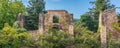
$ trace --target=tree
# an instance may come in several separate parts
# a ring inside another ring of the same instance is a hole
[[[89,13],[86,13],[82,15],[81,16],[80,22],[84,24],[81,25],[84,27],[86,27],[90,30],[94,32],[97,32],[98,24],[97,20],[93,19],[94,18],[90,16]]]
[[[95,7],[96,5],[95,9],[100,12],[101,11],[103,11],[110,8],[114,8],[115,6],[110,4],[110,0],[96,0],[95,3]]]
[[[9,0],[0,0],[0,29],[2,29],[4,25],[4,23],[7,23],[11,25],[14,23],[17,17],[18,13],[23,13],[25,11],[25,7],[20,1],[16,0],[11,0],[13,1]]]
[[[89,2],[96,5],[94,6],[96,7],[92,6],[94,7],[89,9],[91,11],[89,11],[81,16],[81,17],[80,21],[85,24],[83,24],[84,27],[88,27],[88,29],[92,31],[97,32],[98,27],[98,23],[99,19],[98,21],[100,12],[110,8],[114,8],[115,6],[110,4],[110,1],[108,0],[97,0],[93,2]]]
[[[101,41],[101,48],[107,48],[108,44],[107,41],[108,39],[106,38],[108,38],[106,33],[108,32],[102,30],[105,28],[103,27],[104,25],[103,26],[104,22],[103,24],[104,19],[102,15],[102,14],[106,9],[113,8],[110,4],[109,1],[111,0],[96,0],[96,4],[94,5],[96,5],[96,9],[99,13],[99,28],[101,31],[100,30],[101,37],[100,35]]]
[[[26,17],[25,25],[26,23],[25,28],[29,30],[34,30],[38,29],[39,15],[39,13],[43,13],[41,12],[45,11],[45,4],[44,0],[29,0],[29,4],[27,10],[27,11],[29,15],[29,16]]]
[[[44,48],[70,48],[70,46],[72,46],[74,42],[74,40],[73,36],[69,34],[66,32],[62,32],[55,29],[51,29],[53,28],[49,29],[49,32],[44,34],[45,35],[40,35],[38,39],[39,40],[34,43],[38,46],[35,48],[41,48],[39,47]]]
[[[0,48],[21,48],[19,47],[24,48],[33,48],[32,43],[33,45],[33,41],[34,41],[32,37],[29,33],[25,31],[21,32],[23,30],[20,31],[19,29],[19,32],[16,24],[12,25],[14,26],[9,26],[8,22],[7,24],[6,22],[2,30],[0,30]]]
[[[88,27],[83,27],[83,24],[85,24],[79,21],[77,22],[75,22],[74,25],[74,42],[75,48],[99,48],[100,44],[99,37],[99,33],[97,32],[98,33],[94,33],[87,28]]]

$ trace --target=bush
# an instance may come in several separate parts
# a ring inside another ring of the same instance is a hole
[[[18,24],[15,22],[12,27],[13,28],[17,31],[15,32],[24,33],[22,32],[26,32],[28,31],[24,28],[18,28]]]
[[[120,38],[116,40],[112,38],[112,33],[109,33],[108,36],[109,36],[108,41],[108,48],[119,48],[120,46]]]
[[[75,28],[74,32],[75,32],[74,36],[71,35],[66,32],[62,32],[54,29],[50,29],[48,33],[42,34],[38,34],[38,36],[36,36],[33,38],[29,33],[25,32],[24,28],[22,31],[16,31],[18,30],[17,27],[13,26],[15,27],[12,27],[10,26],[6,23],[3,29],[1,30],[0,31],[0,48],[100,48],[100,33],[98,32],[99,33],[94,33],[87,29],[87,28],[79,26],[73,26],[75,27],[74,30]],[[108,40],[108,48],[119,48],[120,46],[120,39],[118,40],[113,40],[111,36],[111,35],[110,33]],[[38,40],[35,40],[36,39]]]
[[[71,46],[72,44],[73,46],[74,40],[73,36],[65,32],[61,32],[53,29],[52,28],[49,32],[43,35],[40,35],[38,41],[36,43],[38,47],[45,48],[66,48]]]
[[[120,31],[120,28],[118,24],[113,23],[112,26],[114,28],[118,31]]]
[[[27,32],[27,30],[23,28],[18,28],[17,30],[16,28],[17,32],[21,33],[26,32]]]
[[[13,28],[6,23],[3,29],[4,30],[0,30],[0,48],[23,48],[28,47],[28,48],[32,47],[33,42],[32,38],[29,33],[25,32],[21,33],[17,32],[16,29]]]
[[[99,32],[95,33],[87,29],[87,27],[82,27],[82,24],[80,22],[76,22],[74,25],[74,33],[75,31],[74,39],[75,43],[74,41],[75,48],[100,48],[100,43],[99,36],[100,36]]]

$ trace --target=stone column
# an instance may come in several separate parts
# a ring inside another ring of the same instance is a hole
[[[38,23],[39,28],[38,32],[41,34],[43,34],[44,30],[44,13],[40,13],[42,14],[39,14],[39,25]]]
[[[106,38],[110,38],[108,36],[109,34],[107,33],[112,33],[112,37],[113,39],[117,39],[119,34],[119,31],[118,31],[111,25],[118,24],[116,13],[115,9],[108,9],[102,12],[100,12],[99,21],[100,34],[101,36],[100,35],[101,41],[101,48],[107,48],[107,43],[108,39]]]
[[[72,35],[74,35],[74,31],[73,22],[73,15],[71,13],[69,16],[69,33]]]
[[[20,13],[19,13],[16,21],[18,25],[19,28],[24,28],[24,18],[22,14]]]
[[[99,24],[100,32],[101,44],[101,48],[107,48],[107,35],[106,24],[106,20],[107,16],[102,12],[100,12],[99,19]]]
[[[101,48],[107,48],[107,35],[106,26],[102,26],[101,29],[102,27],[100,34],[101,34],[100,39],[101,37]]]

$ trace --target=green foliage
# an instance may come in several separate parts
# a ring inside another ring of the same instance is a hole
[[[112,39],[108,42],[110,43],[108,47],[109,48],[119,48],[120,46],[120,39],[116,41]]]
[[[17,32],[23,33],[21,32],[26,32],[27,30],[23,28],[19,28],[18,27]]]
[[[101,27],[99,27],[97,31],[98,32],[100,32]]]
[[[96,8],[96,9],[98,12],[103,11],[109,8],[114,8],[115,6],[110,4],[110,0],[96,0],[95,4]]]
[[[106,0],[96,0],[95,6],[96,4],[96,8],[98,11],[102,11],[105,10],[107,6],[106,5]]]
[[[81,14],[80,22],[81,22],[83,27],[88,27],[88,29],[92,31],[97,32],[98,26],[98,20],[94,19],[94,16],[93,18],[87,13],[82,15]]]
[[[59,18],[57,16],[53,16],[53,23],[59,23]]]
[[[32,47],[32,42],[33,42],[32,38],[29,33],[25,32],[21,33],[17,32],[16,29],[13,28],[6,23],[5,24],[5,25],[3,29],[1,30],[0,31],[0,48],[23,48],[28,47],[28,48]]]
[[[17,23],[14,23],[19,12],[20,13],[24,12],[24,15],[25,14],[27,14],[27,18],[25,19],[28,21],[25,21],[26,25],[26,28],[29,30],[35,30],[39,28],[37,28],[38,26],[38,19],[39,13],[40,13],[45,10],[44,3],[45,5],[44,0],[29,0],[30,5],[29,6],[27,9],[28,13],[28,14],[25,12],[23,11],[25,11],[25,6],[18,0],[11,0],[13,1],[7,0],[0,0],[0,29],[3,29],[1,30],[0,31],[0,48],[100,48],[100,31],[99,33],[100,27],[99,28],[98,27],[98,19],[99,11],[102,11],[109,7],[109,8],[113,6],[108,5],[110,4],[105,2],[109,2],[109,0],[96,0],[96,9],[92,10],[89,11],[94,13],[94,15],[92,15],[92,16],[87,13],[83,14],[81,17],[80,21],[76,20],[76,22],[74,24],[74,34],[75,32],[74,36],[71,35],[66,32],[62,32],[58,30],[54,29],[50,29],[48,33],[42,34],[38,34],[38,36],[33,37],[32,35],[25,31],[27,31],[27,30],[23,28],[18,28],[18,27]],[[120,46],[120,39],[116,40],[112,39],[111,34],[108,37],[108,48],[119,48]],[[113,27],[119,31],[120,31],[119,25],[114,24]],[[59,22],[56,20],[60,20],[56,18],[53,22]],[[97,27],[98,29],[98,31],[97,33],[93,33],[96,32],[97,31]],[[65,20],[61,20],[64,22],[65,22]],[[64,23],[65,25],[66,27],[66,23]],[[93,30],[94,32],[92,32]]]
[[[98,23],[99,15],[100,11],[103,11],[110,8],[115,8],[115,6],[110,4],[110,0],[97,0],[94,2],[92,3],[95,4],[95,9],[94,7],[90,9],[90,11],[82,15],[81,16],[80,20],[83,25],[81,26],[85,27],[88,27],[88,29],[94,32],[97,32],[98,28]]]
[[[108,48],[119,48],[120,46],[120,38],[116,40],[112,38],[112,33],[108,33],[110,34],[107,36],[109,36],[108,41]]]
[[[74,44],[76,48],[99,48],[100,46],[99,35],[100,37],[99,33],[94,33],[86,28],[81,26],[83,25],[79,22],[76,22],[74,25],[74,33],[75,31],[74,40],[75,41]]]
[[[45,48],[67,48],[71,46],[72,44],[73,46],[74,40],[73,36],[65,32],[61,32],[53,29],[49,29],[51,30],[46,34],[39,36],[39,38],[37,42],[36,43],[38,47]]]
[[[25,28],[28,30],[37,30],[38,29],[39,15],[41,13],[44,11],[45,11],[45,5],[44,0],[29,0],[29,4],[27,8],[27,11],[29,16],[26,16],[25,23]]]
[[[13,27],[9,26],[6,22],[4,27],[1,31],[0,29],[0,48],[71,48],[69,47],[76,48],[100,48],[100,40],[99,36],[100,38],[100,34],[99,32],[95,33],[94,33],[86,28],[81,26],[82,24],[79,23],[81,22],[76,22],[74,25],[74,32],[75,32],[74,36],[71,35],[66,32],[62,32],[54,29],[50,29],[48,33],[42,34],[38,34],[38,36],[35,36],[33,39],[32,35],[28,34],[30,33],[24,32],[19,32],[15,29],[19,29],[15,27],[18,26],[14,24]],[[115,41],[115,40],[111,38],[111,34],[110,33],[108,40],[108,48],[119,48],[120,46],[120,40]]]
[[[26,32],[28,31],[24,28],[18,28],[18,24],[15,22],[12,27],[13,28],[18,32],[20,33],[25,32]]]
[[[13,1],[9,0],[0,0],[0,29],[2,29],[4,25],[4,23],[6,23],[10,24],[10,26],[14,23],[19,12],[20,13],[21,13],[25,11],[25,6],[18,0],[11,0]]]
[[[120,28],[118,24],[113,23],[112,26],[114,28],[118,31],[120,32]]]

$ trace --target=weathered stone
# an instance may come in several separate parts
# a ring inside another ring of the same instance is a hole
[[[39,16],[39,22],[38,26],[39,26],[38,32],[41,34],[43,34],[44,30],[44,13],[41,13]]]
[[[101,41],[101,48],[106,48],[107,46],[107,34],[106,36],[107,31],[106,33],[106,28],[105,23],[102,23],[107,21],[103,20],[104,19],[103,16],[103,12],[100,12],[99,19],[99,26],[101,37],[100,35]]]
[[[74,30],[73,32],[74,29],[73,24],[73,14],[70,14],[69,17],[69,32],[70,34],[74,34]]]
[[[20,13],[19,13],[16,21],[18,25],[19,28],[24,28],[24,16]]]
[[[100,31],[101,37],[100,35],[101,41],[101,48],[107,48],[107,40],[109,33],[112,33],[112,38],[115,39],[119,38],[120,36],[119,30],[118,32],[112,25],[115,24],[113,23],[118,24],[118,20],[116,14],[115,9],[108,9],[102,12],[100,12],[99,19],[99,25]]]
[[[44,17],[46,19],[40,19],[43,18],[43,17],[39,17],[41,18],[38,20],[42,20],[43,21],[44,20],[44,23],[42,22],[42,26],[41,24],[39,24],[40,26],[39,25],[40,30],[38,31],[42,30],[40,31],[44,30],[44,32],[48,32],[50,28],[55,28],[61,31],[70,32],[68,33],[73,34],[73,15],[72,14],[68,14],[68,12],[64,10],[47,10],[49,11],[45,14],[39,15],[41,16],[45,16]],[[58,23],[54,23],[53,19],[54,21],[53,17],[56,16],[58,19]],[[40,22],[41,22],[41,21],[40,21]]]

